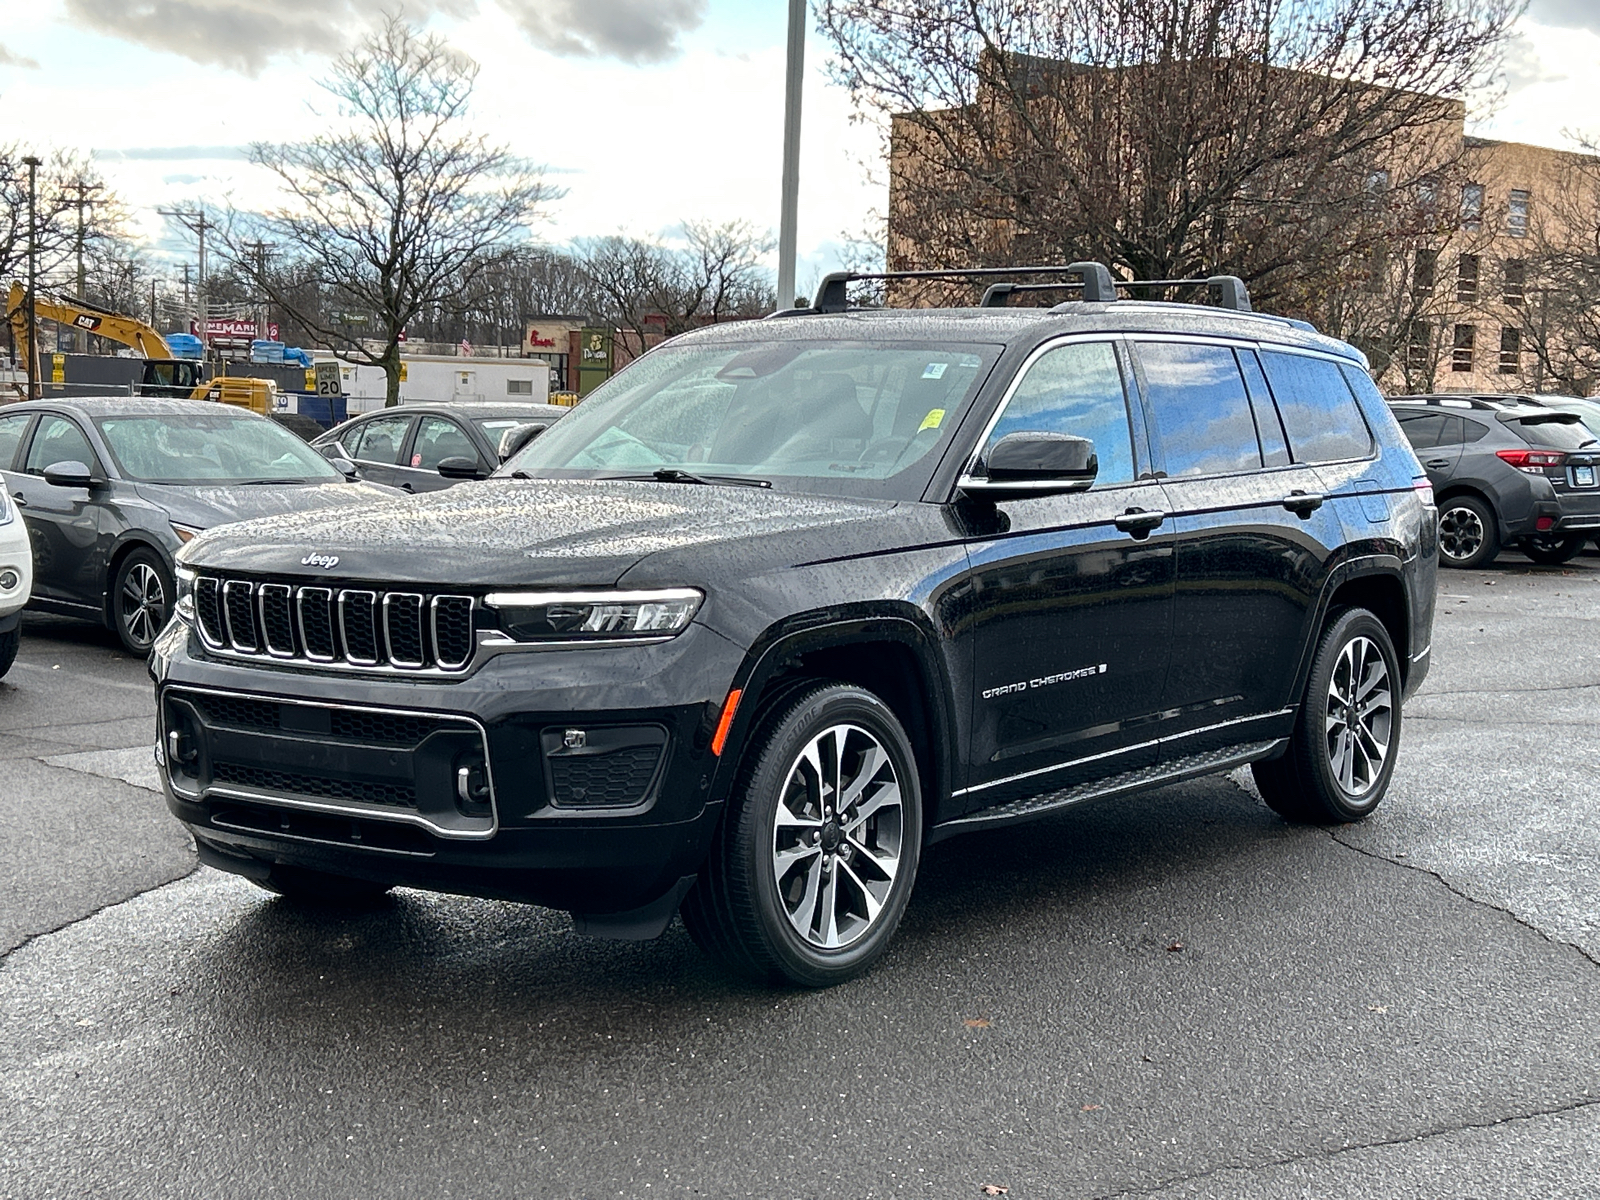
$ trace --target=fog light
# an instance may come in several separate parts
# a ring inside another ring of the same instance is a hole
[[[1546,532],[1552,529],[1555,522],[1554,518],[1547,516],[1543,516],[1536,519],[1536,528],[1538,532]]]
[[[9,591],[14,589],[20,584],[20,575],[14,569],[6,569],[0,572],[0,591]]]

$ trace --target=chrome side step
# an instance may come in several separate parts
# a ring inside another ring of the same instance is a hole
[[[1287,744],[1287,739],[1273,739],[1197,754],[1091,781],[1068,788],[1022,799],[941,823],[929,831],[929,845],[965,832],[1013,824],[1045,816],[1086,801],[1137,792],[1201,776],[1230,770],[1269,757]]]

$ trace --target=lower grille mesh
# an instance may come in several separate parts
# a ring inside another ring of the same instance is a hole
[[[321,777],[220,761],[212,765],[212,777],[217,782],[307,797],[358,802],[408,808],[416,806],[415,788],[399,785]]]

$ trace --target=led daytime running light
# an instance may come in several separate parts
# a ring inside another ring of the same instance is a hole
[[[679,588],[644,591],[536,593],[493,593],[485,597],[484,605],[499,612],[501,629],[519,641],[595,640],[673,636],[687,627],[702,603],[705,595],[697,589]]]

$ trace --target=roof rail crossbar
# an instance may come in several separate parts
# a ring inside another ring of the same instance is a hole
[[[1076,262],[1068,265],[925,270],[869,273],[859,272],[835,272],[825,277],[819,286],[811,311],[822,313],[840,313],[848,310],[847,285],[855,281],[937,279],[977,279],[999,276],[1069,275],[1078,277],[1079,281],[1069,285],[1083,289],[1083,300],[1103,302],[1116,301],[1116,282],[1103,264],[1090,262]]]
[[[1238,312],[1253,312],[1247,287],[1240,277],[1229,275],[1217,275],[1208,277],[1153,279],[1115,280],[1115,286],[1124,289],[1150,287],[1205,286],[1209,289],[1211,297],[1217,307]]]

